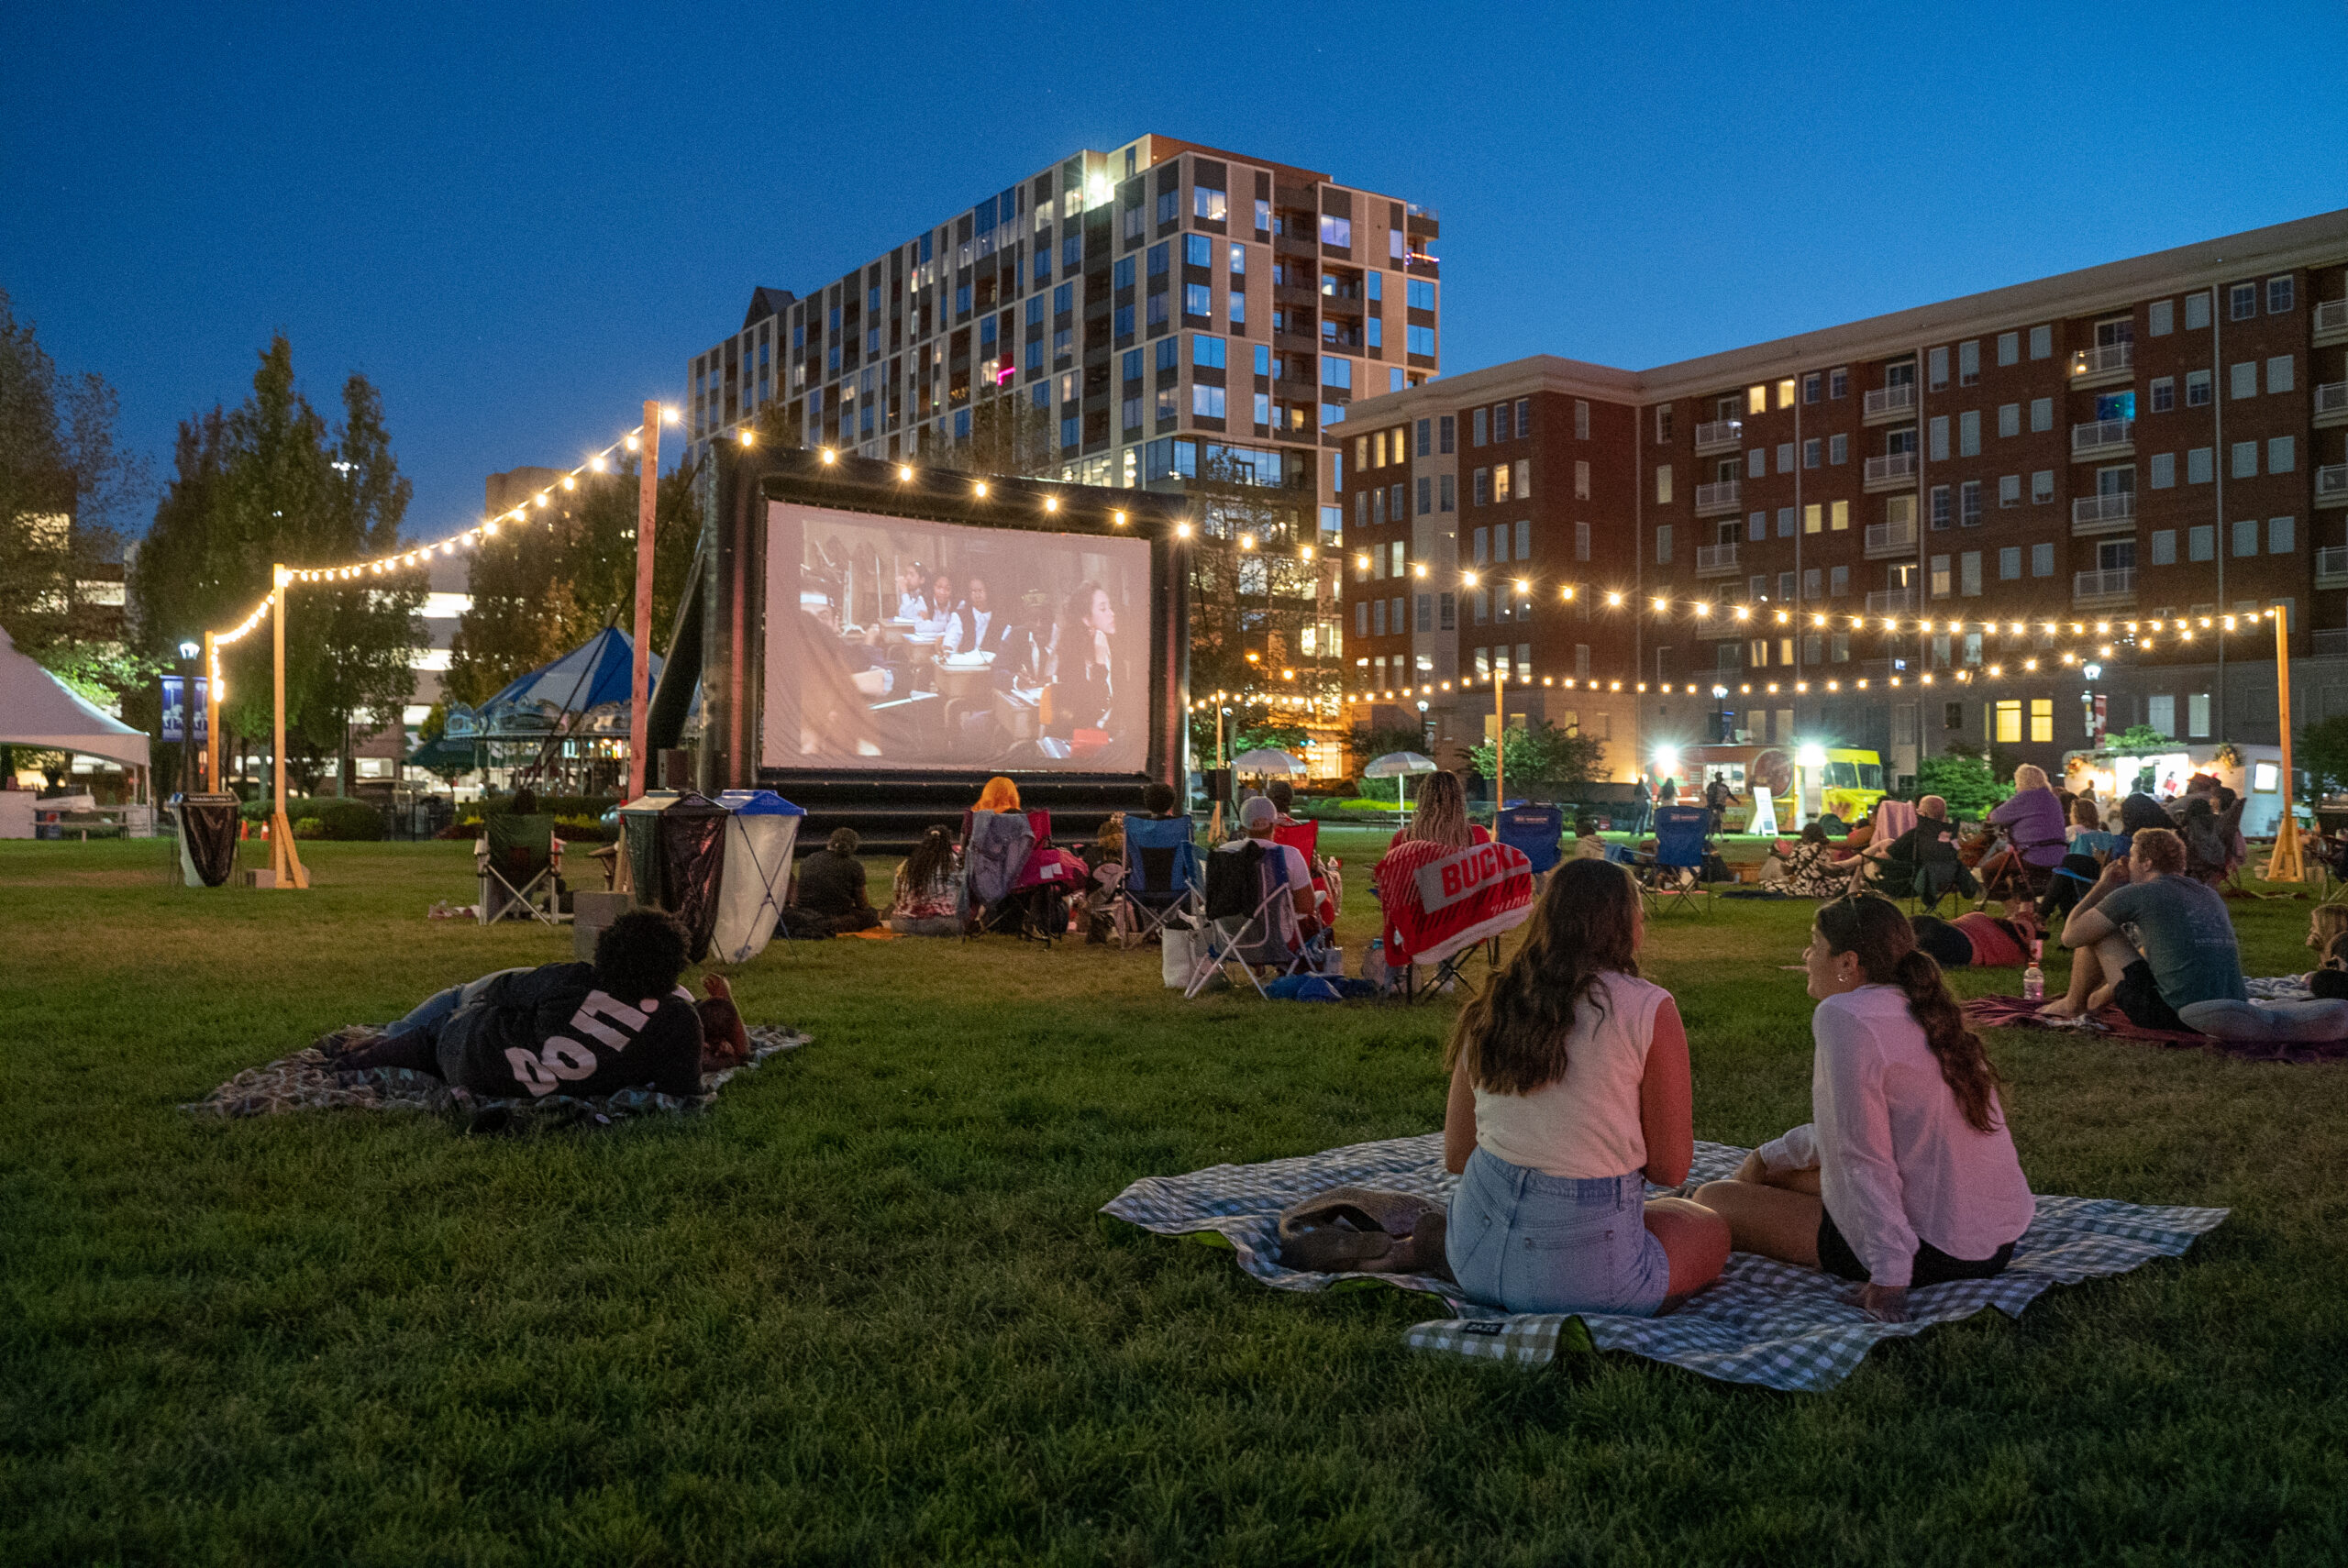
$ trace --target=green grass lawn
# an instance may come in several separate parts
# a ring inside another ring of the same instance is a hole
[[[467,1139],[438,1121],[337,1111],[221,1124],[174,1108],[337,1023],[393,1016],[428,991],[494,966],[567,957],[568,933],[426,921],[434,900],[470,900],[468,846],[308,844],[309,894],[178,888],[161,842],[0,846],[0,1562],[2338,1562],[2348,1528],[2348,1068],[2255,1066],[2133,1044],[2005,1032],[1992,1039],[2024,1165],[2038,1189],[2236,1209],[2187,1255],[1880,1349],[1833,1394],[1778,1396],[1623,1357],[1577,1357],[1536,1373],[1406,1353],[1399,1335],[1426,1307],[1392,1292],[1311,1298],[1263,1289],[1213,1250],[1103,1229],[1093,1211],[1134,1178],[1435,1129],[1447,1005],[1312,1007],[1166,992],[1155,954],[991,941],[776,944],[737,978],[746,1013],[809,1029],[815,1043],[731,1086],[709,1117],[515,1139]],[[1730,902],[1649,926],[1647,972],[1678,993],[1694,1043],[1698,1135],[1749,1144],[1806,1116],[1810,1045],[1797,956],[1808,906]],[[2254,973],[2302,967],[2306,904],[2236,904]],[[1327,842],[1363,874],[1384,834],[1331,829]],[[1352,878],[1348,955],[1370,934],[1366,875]]]

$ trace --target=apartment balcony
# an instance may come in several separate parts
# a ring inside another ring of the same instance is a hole
[[[1915,591],[1911,586],[1869,591],[1866,598],[1866,613],[1876,616],[1906,614],[1911,612],[1914,606]]]
[[[2135,497],[2132,491],[2075,499],[2072,508],[2072,534],[2077,536],[2133,532],[2136,518]]]
[[[1867,390],[1863,399],[1863,422],[1870,425],[1890,422],[1912,415],[1917,407],[1917,392],[1914,384],[1911,382]]]
[[[1694,436],[1696,450],[1700,455],[1739,447],[1742,442],[1743,422],[1735,417],[1701,423],[1696,426]]]
[[[2319,548],[2315,553],[2314,587],[2320,590],[2348,588],[2348,546]]]
[[[2313,343],[2319,347],[2348,342],[2348,298],[2318,303],[2313,313]]]
[[[2309,632],[2309,651],[2313,657],[2336,657],[2348,656],[2348,628],[2321,628]]]
[[[1870,493],[1913,490],[1917,484],[1918,457],[1913,451],[1888,454],[1868,458],[1865,462],[1864,489]]]
[[[2121,607],[2133,604],[2135,600],[2134,568],[2110,568],[2075,573],[2073,602],[2075,608],[2083,609]]]
[[[1733,542],[1700,547],[1697,551],[1696,572],[1700,578],[1733,575],[1738,571],[1738,546]]]
[[[2133,344],[2129,342],[2106,345],[2076,352],[2071,356],[2069,367],[2069,385],[2076,390],[2115,384],[2133,380]]]
[[[2348,506],[2348,462],[2318,468],[2314,477],[2314,503],[2318,508]]]
[[[2314,389],[2314,423],[2319,428],[2348,423],[2348,381],[2320,384]]]
[[[2077,461],[2129,456],[2133,454],[2133,421],[2129,419],[2107,419],[2074,425],[2072,435],[2072,458]]]
[[[1741,480],[1728,480],[1697,485],[1695,494],[1695,510],[1698,516],[1717,515],[1735,512],[1741,504]]]
[[[1915,554],[1919,536],[1918,525],[1912,521],[1869,525],[1865,531],[1865,555],[1868,559],[1905,558]]]

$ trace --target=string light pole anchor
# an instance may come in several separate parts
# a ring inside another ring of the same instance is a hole
[[[648,661],[650,649],[660,408],[657,402],[646,401],[643,405],[639,461],[639,484],[629,728],[628,799],[639,799],[648,789]]]

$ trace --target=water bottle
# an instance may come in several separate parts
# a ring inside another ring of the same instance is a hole
[[[2031,958],[2022,978],[2023,1000],[2033,1003],[2043,1002],[2044,995],[2044,979],[2040,961],[2043,952],[2043,942],[2034,938],[2031,944]]]

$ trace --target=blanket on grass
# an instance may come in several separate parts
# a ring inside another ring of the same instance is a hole
[[[1243,1271],[1277,1288],[1310,1291],[1389,1286],[1441,1297],[1452,1317],[1416,1324],[1403,1335],[1410,1347],[1529,1365],[1546,1364],[1560,1350],[1622,1350],[1720,1379],[1793,1391],[1822,1391],[1841,1382],[1876,1344],[1997,1308],[2014,1317],[2050,1286],[2124,1273],[2155,1257],[2177,1255],[2228,1215],[2226,1209],[2146,1206],[2075,1197],[2038,1197],[2035,1221],[2017,1244],[2010,1267],[1992,1280],[1954,1282],[1911,1292],[1907,1323],[1878,1323],[1855,1306],[1856,1286],[1826,1275],[1745,1254],[1733,1254],[1722,1279],[1676,1312],[1653,1320],[1601,1314],[1475,1314],[1454,1283],[1425,1276],[1299,1274],[1277,1263],[1276,1215],[1290,1203],[1323,1188],[1351,1183],[1406,1191],[1447,1202],[1457,1179],[1443,1171],[1441,1133],[1358,1144],[1254,1165],[1219,1165],[1184,1176],[1144,1178],[1119,1195],[1102,1212],[1155,1232],[1188,1236],[1233,1250]],[[1699,1141],[1690,1182],[1730,1176],[1747,1151]]]
[[[636,1088],[607,1096],[583,1097],[552,1094],[535,1099],[482,1097],[454,1087],[436,1077],[403,1067],[338,1071],[320,1044],[240,1073],[200,1101],[181,1105],[183,1111],[231,1119],[338,1107],[374,1110],[403,1110],[466,1114],[477,1129],[607,1123],[627,1117],[705,1110],[725,1084],[740,1073],[755,1070],[774,1055],[803,1046],[812,1037],[777,1026],[754,1026],[748,1030],[753,1051],[747,1064],[703,1077],[701,1094],[683,1098]]]
[[[2132,1023],[2116,1004],[2077,1019],[2052,1019],[2038,1014],[2039,1005],[2016,997],[1992,996],[1964,1002],[1964,1016],[1975,1028],[2020,1027],[2066,1031],[2159,1043],[2170,1047],[2196,1048],[2241,1060],[2299,1065],[2348,1060],[2348,1041],[2312,1043],[2254,1043],[2223,1041],[2195,1032],[2150,1029]],[[2298,988],[2296,995],[2280,992],[2277,980],[2251,980],[2254,1000],[2309,1000],[2306,988],[2294,977],[2284,978]]]

